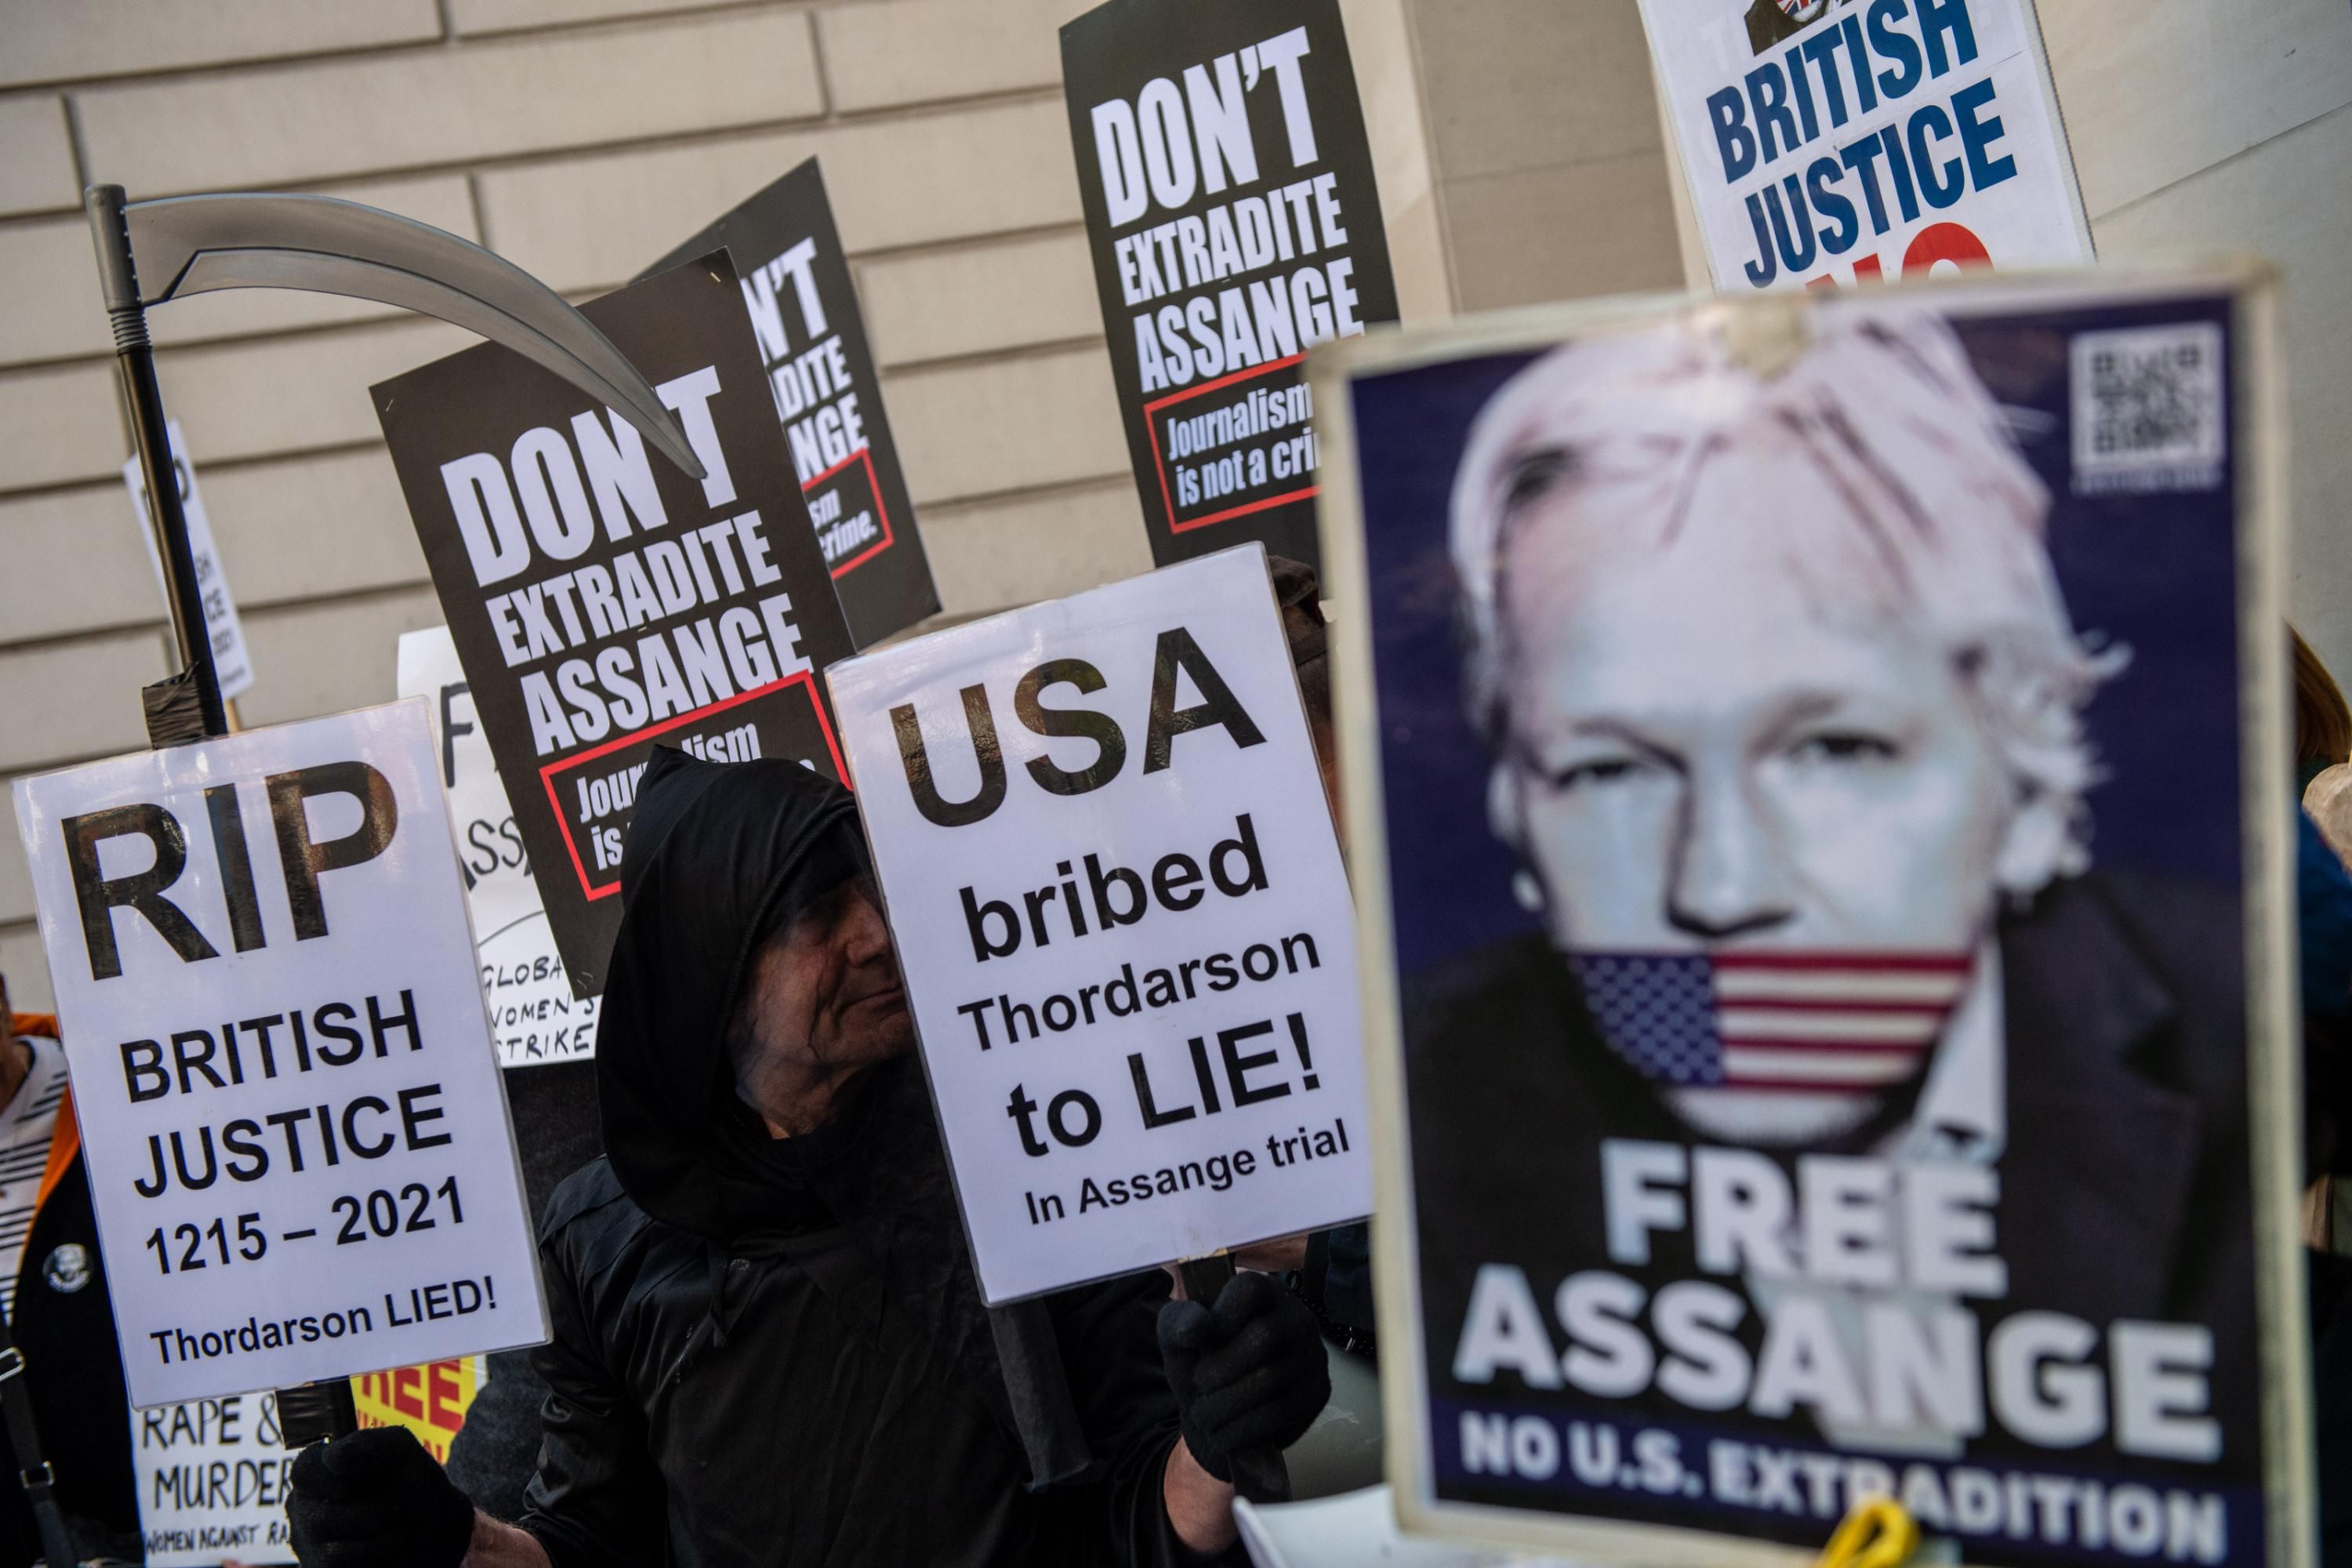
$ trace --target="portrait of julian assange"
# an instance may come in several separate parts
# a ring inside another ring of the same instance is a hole
[[[1433,1478],[1438,1497],[1820,1542],[1856,1497],[1885,1491],[1980,1562],[2262,1559],[2232,502],[2228,460],[2108,484],[2119,444],[2157,441],[2116,368],[2192,363],[2173,393],[2221,385],[2227,309],[2197,304],[1961,321],[1893,303],[1813,310],[1801,345],[1742,355],[1707,316],[1359,376],[1350,384],[1370,586]]]

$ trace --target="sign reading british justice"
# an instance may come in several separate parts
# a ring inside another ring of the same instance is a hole
[[[830,674],[984,1294],[992,1304],[1255,1240],[1345,1223],[1368,1212],[1370,1182],[1348,885],[1262,551],[1253,545],[863,656]]]
[[[812,157],[656,262],[654,272],[726,248],[738,272],[743,300],[814,528],[856,645],[864,647],[938,611],[940,604],[880,395],[879,384],[858,300],[817,160]]]
[[[15,799],[60,1016],[131,1405],[191,1401],[543,1341],[547,1317],[505,1099],[477,985],[460,879],[422,705],[413,701],[98,763],[16,782]]]
[[[840,763],[816,672],[851,651],[850,636],[787,453],[736,279],[720,256],[637,282],[583,310],[640,368],[677,417],[708,477],[698,482],[647,449],[634,427],[543,369],[500,345],[483,344],[374,387],[378,411],[478,713],[510,799],[563,963],[577,995],[599,995],[619,913],[621,848],[639,773],[656,742],[721,760],[784,755],[839,777]]]
[[[1122,416],[1154,559],[1163,564],[1257,539],[1276,553],[1313,563],[1318,552],[1314,507],[1319,463],[1312,396],[1301,372],[1306,347],[1397,319],[1396,300],[1370,152],[1338,0],[1113,0],[1061,29],[1065,82],[1081,193]]]
[[[1924,277],[1938,267],[2046,268],[2091,260],[2092,245],[2031,0],[1643,0],[1642,8],[1717,289],[1727,293]]]

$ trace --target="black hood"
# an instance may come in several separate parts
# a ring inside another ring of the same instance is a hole
[[[1092,1463],[1044,1303],[1034,1300],[990,1311],[979,1299],[929,1091],[913,1053],[866,1069],[845,1088],[835,1120],[810,1134],[774,1140],[735,1092],[723,1036],[750,955],[769,934],[871,863],[849,791],[789,761],[709,763],[659,747],[642,775],[622,862],[624,910],[600,1016],[595,1063],[609,1164],[632,1200],[656,1221],[705,1237],[736,1256],[794,1250],[796,1236],[837,1226],[871,1259],[884,1293],[916,1323],[926,1355],[975,1393],[1023,1445],[1034,1486],[1078,1475]]]
[[[624,908],[601,1009],[595,1058],[604,1142],[613,1168],[632,1200],[664,1223],[721,1240],[740,1231],[774,1192],[745,1156],[746,1145],[763,1142],[756,1119],[733,1093],[723,1034],[750,956],[764,938],[868,864],[853,798],[845,788],[793,762],[779,759],[714,764],[664,747],[656,749],[640,780],[621,867]]]

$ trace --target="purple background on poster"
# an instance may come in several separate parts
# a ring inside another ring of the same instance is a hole
[[[2090,795],[2094,864],[2235,886],[2241,882],[2233,463],[2217,490],[2155,495],[2072,495],[2066,340],[2074,331],[2199,321],[2230,326],[2227,301],[2214,299],[1955,322],[1979,372],[2001,405],[2017,411],[2021,448],[2050,490],[2049,547],[2075,629],[2129,647],[2131,663],[2095,699],[2086,721],[2105,777]],[[1511,858],[1488,831],[1485,808],[1486,754],[1463,717],[1453,581],[1446,540],[1447,503],[1463,440],[1480,406],[1535,354],[1511,353],[1396,372],[1355,382],[1354,408],[1370,586],[1398,963],[1404,974],[1538,926],[1510,896]]]

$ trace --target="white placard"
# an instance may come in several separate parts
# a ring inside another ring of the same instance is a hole
[[[1717,289],[1727,294],[1927,276],[1940,262],[2008,269],[2080,264],[2093,259],[2092,245],[2031,0],[1642,0],[1642,8]]]
[[[1370,1173],[1349,889],[1261,547],[1253,544],[846,661],[828,673],[951,1158],[984,1297],[993,1304],[1250,1241],[1348,1222],[1369,1210]]]
[[[295,1563],[285,1510],[295,1454],[283,1447],[272,1393],[179,1403],[137,1411],[132,1416],[140,1515],[146,1568],[216,1568],[225,1559],[253,1565]]]
[[[479,975],[501,1066],[509,1068],[582,1059],[593,1055],[599,998],[575,998],[554,940],[515,817],[474,707],[454,643],[446,626],[402,634],[398,644],[397,689],[401,696],[425,698],[455,828],[478,950]]]
[[[252,686],[254,677],[236,604],[216,547],[179,423],[167,421],[170,448],[180,488],[196,580],[201,590],[218,683],[223,700],[234,700]],[[167,592],[152,522],[146,505],[145,484],[139,460],[135,456],[124,463],[122,472],[134,506],[140,534],[160,590]]]
[[[423,704],[411,701],[17,779],[14,795],[58,1006],[131,1402],[140,1406],[251,1391],[544,1341],[545,1312],[513,1138],[480,1001],[459,876]]]

